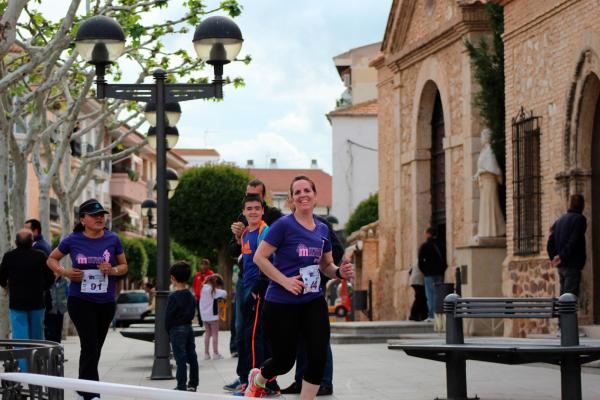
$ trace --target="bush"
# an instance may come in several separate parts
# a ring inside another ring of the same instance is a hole
[[[376,193],[371,195],[366,199],[359,203],[346,224],[345,231],[348,236],[353,232],[359,229],[363,226],[378,220],[378,194]]]
[[[148,264],[148,257],[141,239],[137,238],[129,238],[121,236],[124,251],[128,265],[128,276],[132,282],[137,282],[142,281],[145,276],[147,276]]]
[[[148,260],[148,264],[146,276],[151,280],[155,280],[157,276],[157,243],[155,239],[147,238],[140,238],[140,242],[143,246],[146,252]]]

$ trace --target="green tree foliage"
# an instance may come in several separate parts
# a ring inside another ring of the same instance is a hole
[[[139,241],[142,245],[147,255],[148,260],[148,264],[146,276],[151,280],[156,279],[157,263],[157,244],[155,239],[147,238],[140,238]]]
[[[138,282],[142,280],[147,275],[148,265],[148,256],[143,245],[141,240],[137,238],[129,238],[121,236],[124,251],[128,265],[128,274],[127,274],[131,281]]]
[[[368,198],[359,203],[346,224],[345,231],[347,235],[349,235],[363,226],[378,220],[378,194],[376,193],[370,195]]]
[[[199,263],[198,258],[194,253],[187,248],[180,244],[172,240],[170,245],[171,253],[171,262],[179,261],[181,260],[186,261],[191,264],[192,270],[192,276],[197,272]]]
[[[182,176],[174,197],[170,200],[169,207],[171,235],[176,241],[190,249],[197,255],[212,254],[226,246],[231,237],[230,225],[238,216],[242,208],[241,203],[249,177],[245,171],[239,168],[227,165],[208,165],[202,167],[189,169]]]
[[[504,29],[503,7],[497,4],[487,3],[485,7],[489,20],[491,31],[491,44],[488,38],[482,37],[477,46],[469,41],[464,42],[472,62],[474,77],[482,90],[475,95],[474,102],[487,126],[492,130],[491,146],[503,171],[505,171],[505,108],[504,79],[504,47],[502,36]]]

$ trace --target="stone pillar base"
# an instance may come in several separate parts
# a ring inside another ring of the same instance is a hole
[[[462,277],[462,297],[502,297],[502,264],[506,256],[506,237],[474,237],[469,245],[456,248],[455,253],[456,266],[461,267]],[[503,319],[464,319],[464,334],[475,336],[503,336]]]

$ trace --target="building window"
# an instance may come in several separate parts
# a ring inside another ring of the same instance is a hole
[[[513,195],[514,217],[514,253],[521,256],[537,254],[540,250],[541,234],[541,185],[540,162],[540,125],[541,117],[534,116],[532,112],[527,114],[522,106],[517,116],[512,119],[513,171]]]

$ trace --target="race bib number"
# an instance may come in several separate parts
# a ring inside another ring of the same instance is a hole
[[[300,274],[304,284],[305,283],[304,294],[311,293],[318,293],[320,290],[320,282],[321,280],[319,271],[319,267],[316,265],[311,265],[299,269]]]
[[[108,286],[108,275],[104,274],[98,270],[83,270],[83,277],[81,285],[81,293],[106,293]]]

